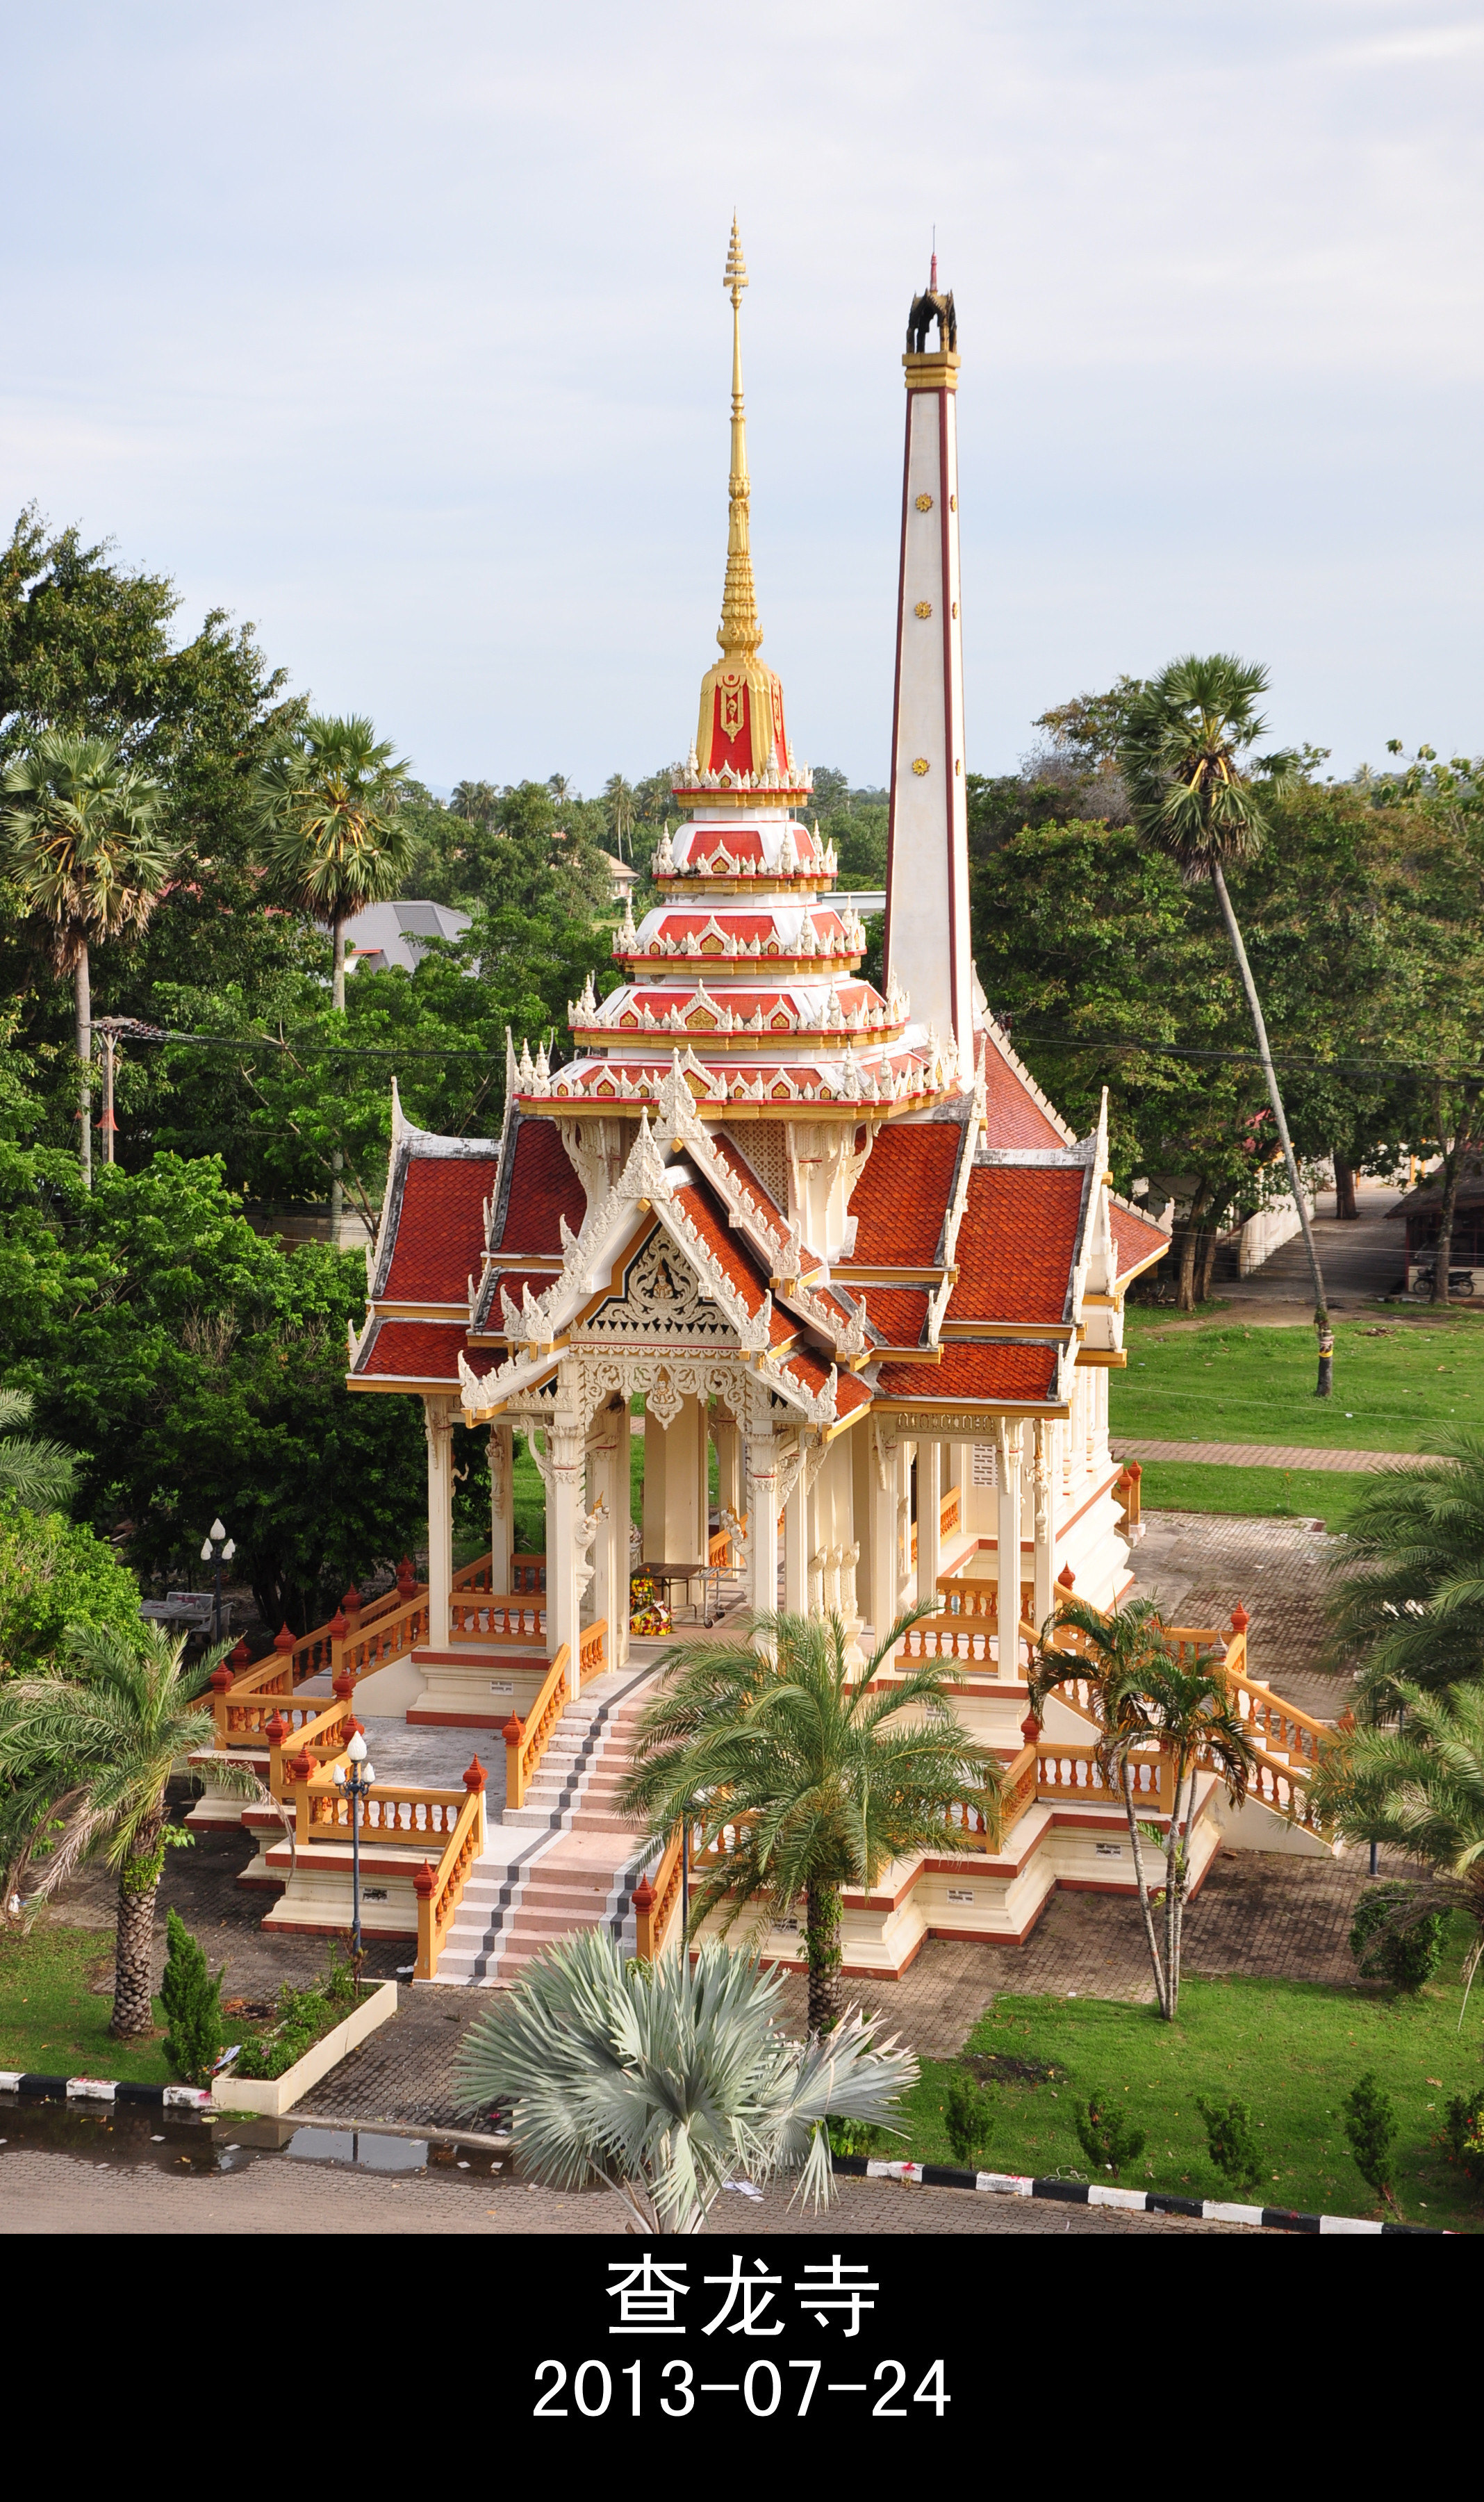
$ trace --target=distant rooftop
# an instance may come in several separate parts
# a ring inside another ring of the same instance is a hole
[[[410,900],[373,904],[345,924],[348,971],[361,964],[373,971],[395,967],[414,972],[429,939],[457,940],[470,926],[470,915],[431,901]]]

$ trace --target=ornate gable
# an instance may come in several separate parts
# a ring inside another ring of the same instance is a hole
[[[658,1342],[737,1350],[737,1333],[703,1289],[695,1269],[661,1227],[655,1227],[626,1265],[621,1292],[610,1296],[572,1332],[574,1343],[586,1341],[650,1347]]]

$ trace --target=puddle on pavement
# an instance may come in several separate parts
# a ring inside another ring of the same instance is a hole
[[[143,2166],[179,2176],[219,2176],[265,2160],[294,2160],[386,2176],[453,2178],[476,2186],[516,2178],[512,2157],[480,2146],[369,2130],[302,2123],[292,2118],[201,2116],[125,2105],[87,2104],[0,2094],[0,2164],[7,2152],[26,2148],[63,2153],[100,2169],[133,2170]]]

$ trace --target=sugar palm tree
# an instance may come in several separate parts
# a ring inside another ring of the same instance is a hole
[[[1360,1667],[1356,1702],[1362,1718],[1377,1722],[1394,1714],[1402,1684],[1432,1693],[1466,1682],[1484,1682],[1484,1433],[1473,1431],[1450,1436],[1443,1457],[1421,1469],[1383,1472],[1367,1480],[1347,1525],[1347,1552],[1356,1564],[1339,1584],[1332,1607],[1332,1649],[1339,1663]]]
[[[505,2003],[468,2028],[455,2070],[457,2109],[483,2114],[497,2097],[514,2101],[514,2144],[523,2171],[547,2186],[577,2190],[598,2178],[624,2203],[630,2232],[700,2232],[723,2183],[740,2174],[759,2185],[794,2172],[816,2208],[827,2202],[832,2186],[826,2114],[890,2125],[895,2099],[917,2079],[917,2060],[854,2016],[823,2043],[792,2044],[778,2031],[777,1999],[783,1978],[709,1940],[696,1956],[664,1955],[649,1966],[627,1959],[606,1932],[589,1929],[559,1942],[523,1969]]]
[[[310,717],[290,749],[262,767],[256,787],[256,811],[265,892],[303,915],[329,925],[332,934],[332,1005],[338,1013],[345,1009],[345,924],[365,906],[394,897],[410,867],[415,848],[414,834],[399,817],[399,782],[408,770],[407,761],[395,758],[391,742],[378,741],[369,719],[354,717]],[[338,1240],[343,1193],[341,1152],[332,1156],[330,1229],[332,1241]]]
[[[1431,1882],[1418,1888],[1403,1917],[1409,1922],[1440,1908],[1465,1910],[1474,1933],[1464,1966],[1466,1996],[1484,1950],[1484,1682],[1465,1683],[1439,1693],[1399,1680],[1394,1688],[1400,1725],[1355,1729],[1320,1762],[1312,1790],[1317,1809],[1348,1839],[1392,1846],[1431,1871]]]
[[[31,1421],[34,1403],[29,1393],[0,1387],[0,1493],[12,1496],[26,1508],[37,1513],[66,1509],[74,1490],[76,1464],[72,1453],[58,1443],[16,1431]]]
[[[168,1825],[165,1792],[174,1765],[213,1740],[212,1707],[198,1698],[227,1645],[222,1643],[188,1668],[184,1664],[185,1637],[168,1638],[159,1626],[143,1624],[131,1640],[113,1627],[70,1627],[62,1657],[50,1673],[0,1684],[0,1782],[7,1794],[0,1823],[8,1862],[7,1900],[24,1874],[36,1877],[26,1910],[47,1899],[79,1865],[100,1848],[118,1879],[113,2031],[119,2039],[148,2033],[152,2025],[151,1976],[155,1904],[166,1845],[191,1839]],[[215,1776],[234,1794],[257,1795],[256,1775],[219,1756]]]
[[[158,827],[165,795],[157,783],[120,759],[116,741],[48,730],[5,773],[4,866],[23,913],[48,927],[56,971],[74,979],[79,1083],[80,1155],[84,1178],[90,1188],[92,1166],[90,1087],[92,1052],[90,948],[126,931],[144,930],[170,875],[175,850]]]
[[[1098,1760],[1123,1796],[1146,1938],[1161,2013],[1172,2022],[1178,2013],[1183,1949],[1183,1919],[1193,1875],[1192,1847],[1197,1791],[1202,1772],[1215,1772],[1235,1806],[1244,1796],[1257,1757],[1219,1665],[1211,1661],[1183,1662],[1168,1644],[1155,1601],[1142,1600],[1108,1614],[1071,1599],[1042,1632],[1029,1681],[1031,1710],[1038,1715],[1047,1695],[1073,1675],[1085,1678],[1098,1731]],[[1137,1806],[1135,1751],[1157,1746],[1168,1769],[1170,1797],[1166,1831],[1141,1823]],[[1145,1838],[1164,1845],[1164,1952],[1157,1942],[1142,1846]],[[1082,1638],[1079,1653],[1056,1646],[1070,1633]]]
[[[809,2032],[823,2036],[841,2014],[841,1899],[844,1886],[870,1889],[885,1866],[903,1853],[944,1843],[945,1822],[958,1810],[980,1809],[997,1839],[998,1763],[966,1736],[944,1696],[944,1670],[927,1662],[879,1692],[868,1690],[921,1607],[895,1624],[855,1682],[847,1672],[845,1632],[839,1616],[758,1615],[742,1620],[748,1640],[686,1644],[668,1654],[659,1690],[640,1721],[622,1809],[664,1840],[688,1813],[714,1850],[692,1894],[691,1931],[716,1908],[728,1930],[750,1902],[765,1901],[778,1918],[804,1903]]]
[[[1265,732],[1256,702],[1268,684],[1265,669],[1225,654],[1178,659],[1139,691],[1130,702],[1121,755],[1134,823],[1144,839],[1175,860],[1190,883],[1209,878],[1215,889],[1247,999],[1270,1104],[1309,1261],[1321,1346],[1318,1396],[1332,1394],[1332,1347],[1322,1273],[1273,1064],[1263,1010],[1225,876],[1227,866],[1255,857],[1267,831],[1260,798],[1240,760]],[[1291,758],[1274,757],[1258,761],[1271,782],[1280,786],[1293,767]]]

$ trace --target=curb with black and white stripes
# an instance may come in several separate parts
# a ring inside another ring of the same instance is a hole
[[[895,2181],[907,2184],[1173,2215],[1198,2219],[1310,2234],[1390,2235],[1441,2235],[1439,2228],[1224,2202],[1187,2199],[1169,2193],[1126,2189],[1111,2184],[971,2172],[951,2167],[835,2154],[831,2169],[838,2174]]]
[[[108,2102],[198,2112],[213,2108],[213,2091],[181,2084],[163,2085],[78,2077],[67,2078],[31,2072],[0,2072],[0,2093],[9,2092],[29,2099]]]

